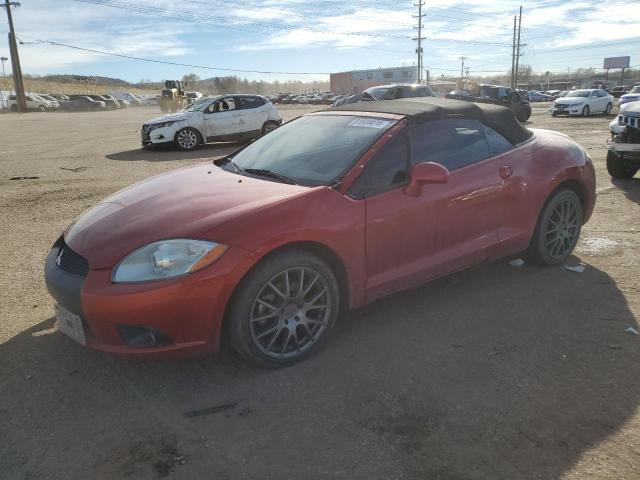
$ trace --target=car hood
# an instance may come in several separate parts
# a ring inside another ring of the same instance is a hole
[[[640,93],[635,93],[633,94],[625,94],[620,97],[621,100],[636,100],[640,99]]]
[[[589,99],[582,97],[561,97],[557,99],[556,98],[555,103],[567,105],[568,104],[584,103]]]
[[[111,268],[130,252],[153,241],[171,238],[198,238],[216,240],[207,236],[208,232],[226,222],[244,215],[311,192],[313,188],[286,184],[242,176],[227,172],[210,163],[176,170],[150,178],[114,194],[80,216],[65,234],[65,241],[74,251],[87,258],[91,269]]]
[[[626,103],[621,106],[620,109],[620,114],[626,114],[624,115],[635,114],[632,116],[638,116],[640,113],[640,102],[629,102],[631,103]]]
[[[180,121],[188,119],[192,116],[192,112],[179,112],[177,113],[169,114],[154,118],[144,123],[147,124],[151,124],[164,122],[171,121]]]

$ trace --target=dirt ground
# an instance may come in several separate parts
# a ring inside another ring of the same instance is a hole
[[[236,148],[232,145],[211,145],[189,154],[171,150],[143,151],[138,147],[141,122],[157,114],[149,109],[93,113],[41,113],[0,115],[1,290],[0,319],[0,479],[251,479],[255,478],[358,479],[640,479],[640,337],[624,330],[636,327],[639,313],[640,179],[612,182],[604,169],[609,118],[552,118],[538,105],[529,126],[563,131],[588,148],[597,168],[599,194],[596,210],[569,265],[585,262],[586,270],[580,274],[561,268],[514,267],[501,260],[385,299],[340,318],[331,340],[314,357],[296,366],[274,372],[250,368],[231,352],[203,360],[144,362],[115,359],[79,346],[55,330],[53,303],[43,284],[43,263],[50,246],[72,219],[102,198],[138,180],[172,168],[212,159]],[[310,111],[312,107],[282,106],[285,120]],[[189,417],[185,413],[217,406],[209,415]],[[39,177],[12,181],[15,176]]]

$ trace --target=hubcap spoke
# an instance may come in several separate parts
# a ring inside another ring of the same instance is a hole
[[[325,278],[312,268],[297,267],[284,270],[267,281],[259,291],[253,303],[249,320],[250,334],[256,348],[267,356],[275,358],[288,358],[300,355],[310,348],[323,335],[332,311],[333,296]],[[310,297],[309,301],[304,297]]]

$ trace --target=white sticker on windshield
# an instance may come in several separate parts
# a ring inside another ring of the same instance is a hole
[[[373,119],[360,118],[356,118],[349,123],[348,126],[355,127],[359,127],[381,129],[387,127],[391,122],[387,120]]]

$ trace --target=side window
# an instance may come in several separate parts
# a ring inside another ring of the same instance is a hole
[[[257,108],[262,105],[263,105],[263,101],[257,97],[249,96],[244,96],[240,97],[235,97],[236,105],[237,110],[244,110]]]
[[[507,152],[515,147],[502,135],[491,128],[485,125],[484,128],[490,151],[492,155],[498,155]]]
[[[387,143],[381,150],[367,165],[364,171],[350,190],[350,194],[356,198],[363,198],[392,189],[406,183],[409,179],[409,152],[408,139],[405,134],[400,134]]]
[[[439,163],[452,171],[472,164],[492,156],[484,131],[485,127],[481,122],[472,119],[456,118],[431,121],[418,125],[411,130],[412,163],[429,162]]]
[[[402,98],[410,98],[414,97],[419,96],[419,89],[410,87],[403,87],[402,90]]]
[[[234,99],[230,97],[228,97],[221,100],[220,101],[219,111],[223,111],[222,112],[237,109]]]

